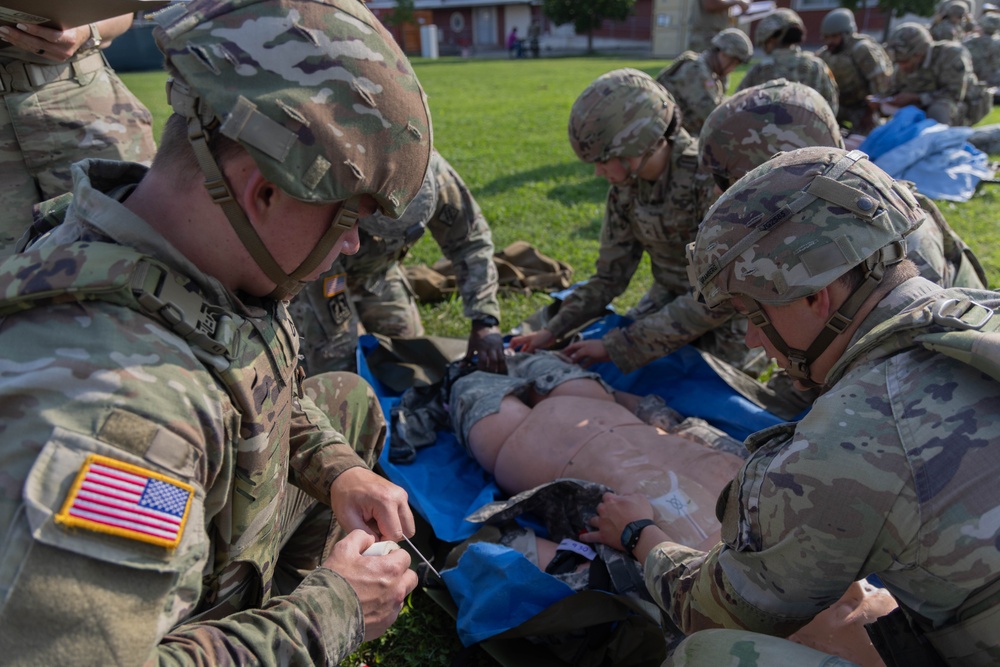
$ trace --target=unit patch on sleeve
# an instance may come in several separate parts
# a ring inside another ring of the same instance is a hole
[[[153,471],[92,453],[84,463],[75,480],[61,511],[54,517],[57,523],[66,527],[81,528],[174,549],[180,543],[194,493],[192,486]]]

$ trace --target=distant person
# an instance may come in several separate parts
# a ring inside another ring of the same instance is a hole
[[[529,50],[533,58],[538,58],[540,55],[540,45],[541,25],[538,19],[533,19],[529,26],[528,33]]]
[[[932,21],[929,31],[934,39],[940,41],[951,41],[962,42],[966,36],[966,25],[969,20],[970,6],[963,0],[948,0],[941,8]]]
[[[969,52],[974,71],[978,79],[990,86],[1000,86],[1000,35],[997,34],[1000,29],[1000,14],[992,12],[982,14],[979,21],[980,34],[967,36],[963,44]]]
[[[819,92],[836,113],[839,106],[839,91],[833,75],[825,63],[812,53],[802,50],[801,45],[806,35],[806,28],[800,16],[792,9],[781,8],[760,20],[756,30],[755,39],[756,45],[766,53],[747,73],[739,85],[740,90],[781,78],[806,84]]]
[[[507,48],[510,57],[521,57],[521,41],[518,37],[517,27],[515,25],[512,29],[507,38]]]
[[[753,46],[745,33],[737,28],[727,28],[712,38],[710,48],[700,54],[690,51],[683,52],[676,60],[657,75],[656,80],[670,92],[680,109],[684,128],[694,136],[698,135],[706,118],[725,98],[728,86],[728,75],[740,65],[748,63],[753,55]]]
[[[736,19],[734,12],[745,12],[751,4],[750,0],[695,0],[690,14],[688,49],[697,53],[704,51],[711,46],[711,39],[717,34],[726,28],[735,27]]]
[[[877,124],[878,117],[868,103],[868,96],[885,96],[889,90],[893,69],[891,60],[883,47],[876,40],[858,32],[853,12],[845,8],[839,8],[827,13],[820,25],[824,46],[816,54],[827,64],[837,83],[839,96],[838,122],[855,134],[867,135]]]
[[[132,26],[132,13],[81,26],[62,30],[26,23],[0,25],[0,68],[3,72],[0,111],[0,210],[4,211],[0,227],[0,258],[13,252],[15,242],[32,222],[32,205],[73,189],[69,165],[85,157],[150,163],[155,150],[150,111],[123,85],[100,51]]]

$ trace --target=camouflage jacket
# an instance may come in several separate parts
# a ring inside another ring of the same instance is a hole
[[[843,47],[836,54],[824,46],[815,54],[827,64],[837,84],[839,92],[839,102],[841,107],[854,107],[866,105],[866,96],[871,95],[885,95],[888,91],[893,69],[891,61],[888,55],[880,44],[866,35],[857,33],[850,35],[844,35]]]
[[[933,22],[929,29],[932,38],[937,41],[951,41],[962,42],[966,35],[965,31],[961,25],[946,19],[940,19]]]
[[[685,245],[694,239],[696,229],[712,200],[711,178],[697,169],[698,142],[682,128],[674,141],[669,164],[657,182],[652,183],[640,180],[632,185],[614,185],[609,189],[595,274],[566,298],[557,314],[548,322],[547,327],[557,337],[595,317],[602,316],[607,305],[626,289],[645,252],[650,255],[654,284],[648,293],[659,306],[687,291]]]
[[[456,271],[456,281],[463,300],[464,314],[471,319],[486,316],[501,317],[497,295],[499,279],[493,259],[494,247],[490,229],[478,204],[459,175],[440,154],[434,151],[429,166],[436,183],[436,196],[432,214],[422,227],[411,234],[391,238],[372,235],[361,229],[361,248],[357,254],[343,256],[335,262],[332,273],[347,273],[348,289],[356,291],[362,286],[369,292],[376,292],[388,268],[401,260],[421,237],[425,229],[430,231],[445,257],[451,261]]]
[[[969,79],[975,74],[968,51],[959,42],[948,42],[934,42],[928,52],[922,64],[913,72],[906,74],[897,68],[894,72],[890,93],[895,94],[902,92],[916,93],[920,95],[920,106],[927,107],[937,100],[942,99],[958,104],[965,100]]]
[[[824,62],[811,53],[803,51],[797,46],[775,48],[749,70],[739,85],[738,90],[742,90],[774,79],[783,78],[810,86],[824,97],[836,114],[839,107],[839,92],[837,84],[830,70]]]
[[[967,37],[962,43],[969,52],[974,71],[979,80],[991,86],[1000,85],[1000,34],[980,35]]]
[[[674,351],[711,331],[723,326],[730,329],[714,343],[713,354],[742,370],[748,359],[743,337],[746,331],[746,319],[727,306],[710,309],[688,293],[675,299],[659,310],[623,328],[612,329],[601,339],[611,359],[622,372],[628,373]],[[913,192],[925,214],[924,221],[907,236],[907,256],[916,264],[921,276],[943,287],[968,287],[981,290],[986,287],[985,272],[973,252],[952,229],[934,202],[921,194]],[[736,344],[729,349],[724,345],[728,341]]]
[[[656,80],[669,91],[680,108],[682,115],[683,126],[694,138],[699,135],[706,118],[725,98],[726,82],[713,72],[707,61],[708,52],[698,54],[692,51],[688,51],[681,54],[672,64],[665,68],[657,75]]]
[[[918,276],[892,290],[865,319],[827,381],[830,386],[801,421],[772,427],[746,439],[751,455],[719,502],[723,541],[706,554],[668,541],[655,547],[645,562],[646,585],[686,634],[707,627],[741,628],[785,637],[840,597],[853,581],[876,573],[904,608],[928,630],[954,623],[956,610],[976,591],[995,583],[1000,567],[993,516],[1000,512],[1000,490],[994,478],[1000,462],[1000,423],[996,381],[972,366],[922,347],[903,347],[893,335],[862,340],[877,325],[934,299],[968,296],[992,306],[1000,305],[1000,293],[972,290],[944,290]],[[996,614],[984,629],[994,662],[1000,658]]]
[[[154,317],[108,300],[77,301],[72,296],[5,316],[0,336],[1,464],[5,481],[0,499],[0,532],[6,536],[0,559],[0,646],[27,664],[81,663],[94,664],[140,664],[147,660],[171,660],[179,664],[291,664],[336,663],[362,641],[364,619],[355,593],[342,577],[322,567],[312,572],[289,596],[271,597],[275,563],[284,529],[281,509],[293,485],[327,504],[331,483],[344,469],[364,464],[309,397],[299,396],[294,370],[299,339],[283,304],[267,299],[240,300],[198,269],[120,202],[146,172],[137,164],[87,161],[74,165],[74,200],[64,223],[24,252],[0,263],[0,293],[7,297],[35,271],[28,293],[44,292],[47,275],[38,266],[109,280],[138,265],[129,257],[148,257],[150,272],[158,266],[180,302],[185,294],[200,294],[201,312],[214,313],[215,339],[226,348],[225,354],[198,349]],[[152,480],[189,504],[170,544],[143,539],[128,531],[111,534],[81,528],[64,515],[80,502],[78,484],[89,476],[93,460]],[[37,625],[45,640],[3,632],[17,619],[19,627]]]

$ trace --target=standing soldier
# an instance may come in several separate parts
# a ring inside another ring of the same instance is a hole
[[[784,639],[838,599],[853,582],[875,574],[898,601],[900,609],[878,620],[872,633],[889,641],[886,664],[993,665],[1000,661],[1000,560],[994,516],[1000,507],[1000,419],[997,415],[997,381],[974,364],[924,346],[914,336],[924,333],[938,340],[962,329],[979,344],[996,349],[989,339],[1000,292],[941,288],[921,277],[903,254],[904,238],[921,217],[910,193],[860,153],[816,146],[781,154],[749,173],[721,197],[701,226],[690,253],[692,280],[710,307],[728,302],[750,319],[747,346],[762,346],[803,385],[824,389],[805,418],[756,433],[746,440],[750,456],[718,503],[722,541],[707,551],[682,547],[655,525],[643,528],[633,552],[643,564],[648,589],[688,638],[675,651],[668,665],[828,665],[840,662]],[[620,546],[625,526],[653,515],[644,497],[606,494],[585,540]]]
[[[61,224],[0,264],[0,367],[2,493],[0,497],[0,647],[5,665],[333,665],[392,623],[417,580],[405,550],[374,558],[362,555],[377,540],[399,540],[415,531],[405,492],[370,470],[384,442],[385,423],[374,392],[355,374],[327,374],[301,381],[297,369],[298,337],[284,303],[307,281],[318,277],[340,253],[357,250],[356,221],[376,208],[398,217],[416,193],[428,166],[432,136],[426,100],[404,54],[370,11],[355,0],[191,0],[157,12],[154,36],[165,57],[172,114],[151,167],[93,159],[75,163],[72,201]]]
[[[569,124],[569,139],[580,161],[595,164],[595,173],[610,182],[595,275],[565,298],[558,312],[537,332],[513,338],[509,345],[527,352],[549,347],[576,328],[605,313],[606,306],[627,288],[645,253],[649,253],[654,282],[637,306],[627,314],[637,320],[652,314],[689,289],[684,257],[684,246],[692,238],[711,200],[711,180],[697,169],[698,144],[681,125],[680,113],[671,95],[650,76],[628,67],[604,74],[591,83],[573,104]]]
[[[731,27],[735,27],[736,20],[735,11],[744,12],[750,7],[750,0],[695,0],[691,5],[691,11],[689,25],[689,37],[687,49],[699,53],[711,47],[711,39],[720,32]]]
[[[753,46],[744,32],[736,28],[729,28],[712,37],[710,49],[698,54],[692,51],[686,51],[657,75],[656,80],[669,91],[680,109],[684,129],[694,136],[698,135],[706,118],[725,98],[728,85],[728,76],[738,65],[748,63],[753,54]]]
[[[969,36],[964,40],[963,44],[969,52],[974,71],[978,79],[991,87],[1000,86],[1000,37],[997,33],[1000,28],[1000,14],[992,12],[982,14],[979,24],[983,34]]]
[[[28,23],[0,26],[0,70],[2,74],[0,114],[0,211],[4,211],[0,229],[0,258],[14,252],[16,241],[32,223],[32,205],[72,190],[71,164],[86,157],[150,163],[155,149],[150,112],[125,86],[103,56],[102,50],[133,25],[131,13],[82,26],[60,30]]]
[[[892,64],[888,55],[880,44],[866,35],[858,33],[853,12],[845,8],[838,8],[828,13],[820,24],[824,45],[816,54],[828,65],[836,81],[839,93],[838,121],[854,133],[866,135],[875,127],[876,116],[866,100],[870,96],[884,96],[888,92],[892,74]]]
[[[927,117],[948,125],[971,125],[983,116],[979,95],[987,93],[978,84],[969,54],[962,44],[951,41],[935,41],[924,26],[911,22],[905,22],[894,29],[889,38],[886,48],[895,66],[889,97],[883,101],[899,108],[913,104],[926,112]],[[970,85],[977,97],[969,100]]]
[[[477,203],[459,176],[445,159],[434,150],[420,192],[397,221],[378,213],[359,220],[360,249],[357,254],[339,257],[332,270],[306,287],[291,304],[290,309],[303,336],[303,354],[309,374],[338,370],[355,370],[358,324],[368,332],[397,337],[423,336],[423,327],[413,292],[399,262],[428,229],[454,267],[466,314],[471,320],[468,359],[477,358],[480,369],[500,373],[504,370],[503,342],[499,327],[498,274],[493,260],[494,250],[490,229]]]
[[[929,32],[934,40],[962,42],[966,36],[966,31],[965,27],[969,20],[969,5],[963,0],[948,0],[934,17]]]
[[[764,50],[766,55],[750,69],[740,84],[739,91],[778,78],[800,82],[813,88],[824,97],[836,114],[839,95],[837,84],[827,65],[813,54],[802,50],[800,45],[805,36],[806,30],[801,18],[795,11],[785,8],[780,8],[759,22],[755,35],[756,45]]]

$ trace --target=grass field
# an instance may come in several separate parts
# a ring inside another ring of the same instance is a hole
[[[447,58],[434,61],[414,60],[414,67],[428,95],[434,126],[434,143],[469,185],[492,228],[495,245],[499,249],[516,240],[527,240],[549,255],[570,262],[579,280],[591,275],[596,257],[607,184],[593,175],[592,167],[577,162],[566,137],[567,120],[573,100],[597,76],[614,68],[630,66],[654,75],[665,65],[665,61],[593,57],[531,60],[466,60]],[[496,664],[480,650],[462,651],[449,618],[423,595],[418,593],[385,638],[366,646],[344,664],[435,667],[461,663],[473,667]],[[950,223],[976,251],[986,268],[992,285],[1000,285],[1000,233],[996,224],[999,185],[986,185],[970,203],[940,205]],[[153,110],[157,136],[169,112],[163,96],[165,73],[123,74],[126,83]],[[429,334],[466,337],[469,323],[462,316],[460,301],[421,307]],[[502,297],[502,325],[506,330],[550,300],[546,295]],[[651,281],[647,262],[615,305],[623,309],[635,303]],[[418,244],[407,261],[433,263],[441,253],[430,239]],[[999,107],[980,124],[1000,123]],[[731,85],[734,89],[745,69],[733,75]]]

